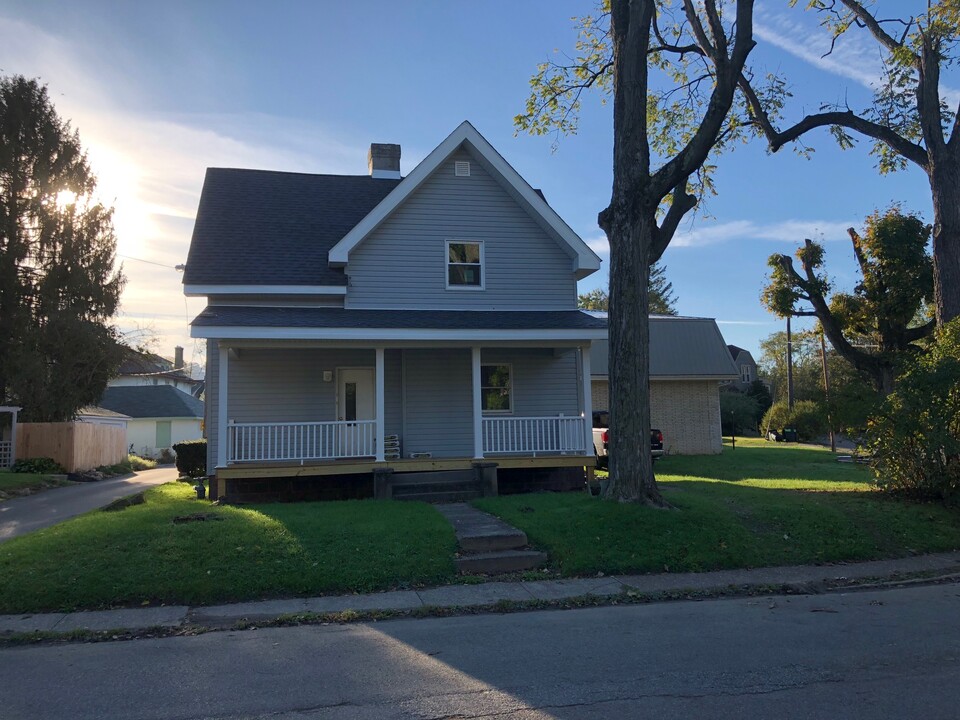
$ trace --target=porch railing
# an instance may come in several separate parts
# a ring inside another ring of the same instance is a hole
[[[376,420],[293,423],[228,423],[229,441],[228,462],[287,461],[327,460],[343,458],[373,457],[376,453]]]
[[[490,417],[482,419],[483,454],[583,454],[585,450],[585,429],[583,417],[552,416],[554,417]]]
[[[13,463],[13,441],[0,441],[0,468],[9,468]]]

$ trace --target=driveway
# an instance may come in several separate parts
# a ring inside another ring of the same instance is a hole
[[[0,543],[15,537],[62,522],[76,516],[107,505],[115,500],[131,495],[153,486],[176,480],[178,473],[175,467],[163,467],[136,473],[132,475],[53,489],[36,494],[0,503]]]

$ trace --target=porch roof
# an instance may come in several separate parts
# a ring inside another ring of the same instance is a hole
[[[209,306],[191,324],[191,337],[203,338],[379,339],[524,339],[591,340],[606,338],[606,321],[578,310],[556,311],[371,310],[313,307],[297,308],[283,307]]]

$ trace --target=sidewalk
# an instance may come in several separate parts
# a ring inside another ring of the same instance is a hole
[[[838,565],[781,567],[696,573],[619,576],[538,581],[494,582],[472,585],[452,585],[420,590],[395,591],[362,595],[348,595],[253,602],[201,607],[171,606],[68,613],[0,615],[0,635],[40,631],[62,633],[79,630],[102,631],[133,631],[156,627],[196,626],[210,628],[229,627],[241,622],[264,622],[288,614],[413,610],[425,608],[495,608],[499,602],[559,601],[585,597],[608,598],[627,592],[653,596],[676,593],[773,588],[772,592],[788,589],[801,593],[815,591],[818,584],[881,578],[890,581],[921,573],[931,573],[939,577],[960,575],[960,551],[907,558]]]

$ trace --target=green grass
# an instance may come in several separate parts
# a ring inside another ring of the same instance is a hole
[[[9,498],[30,494],[44,489],[66,485],[74,484],[66,480],[54,478],[48,475],[29,473],[0,472],[0,502]]]
[[[584,494],[543,494],[482,499],[475,504],[524,530],[533,544],[548,551],[554,567],[564,575],[703,570],[875,559],[960,548],[960,513],[940,506],[910,503],[885,497],[872,490],[868,468],[837,463],[829,452],[812,446],[775,445],[755,440],[738,443],[735,451],[727,446],[721,456],[670,457],[656,463],[658,481],[673,511],[604,502]]]
[[[384,501],[360,501],[220,507],[197,501],[193,489],[183,484],[172,483],[148,490],[145,503],[114,512],[97,512],[0,544],[0,613],[160,604],[205,604],[276,597],[377,590],[446,582],[454,578],[455,537],[449,525],[430,505]],[[173,523],[174,517],[207,512],[214,520]]]

